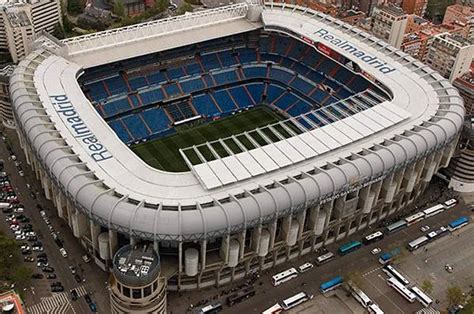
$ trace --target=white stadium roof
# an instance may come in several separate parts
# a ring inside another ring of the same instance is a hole
[[[60,53],[38,48],[23,61],[12,76],[11,87],[13,107],[25,139],[50,176],[84,213],[104,225],[146,238],[169,239],[198,239],[237,230],[299,210],[336,193],[378,178],[443,146],[455,139],[463,123],[464,109],[461,98],[448,81],[422,63],[368,34],[323,14],[298,6],[275,4],[267,4],[261,14],[261,21],[250,21],[247,17],[263,9],[256,4],[243,3],[136,26],[64,40]],[[150,167],[129,149],[99,115],[81,90],[77,80],[85,68],[197,42],[252,30],[261,27],[267,30],[296,34],[310,41],[320,42],[355,62],[390,91],[392,98],[361,112],[326,126],[274,143],[237,154],[190,166],[191,171],[183,173],[166,172]]]

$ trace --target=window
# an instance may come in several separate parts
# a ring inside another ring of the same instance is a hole
[[[142,297],[141,294],[141,289],[135,289],[131,290],[133,291],[133,298],[136,299],[140,299]]]
[[[151,285],[146,286],[143,290],[143,297],[149,297],[147,296],[151,295]]]
[[[123,286],[123,295],[129,298],[130,298],[130,288]]]

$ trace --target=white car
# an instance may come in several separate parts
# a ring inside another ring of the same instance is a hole
[[[16,235],[15,238],[15,240],[21,241],[26,239],[27,238],[23,235]]]
[[[60,248],[60,250],[59,250],[61,254],[64,258],[67,258],[68,255],[66,250],[64,248]]]
[[[20,207],[19,208],[15,208],[14,211],[16,213],[23,213],[24,212],[24,208]]]
[[[377,247],[375,248],[372,250],[371,249],[371,254],[375,255],[380,253],[381,251],[381,249]]]
[[[24,232],[20,230],[16,230],[14,233],[15,236],[20,235],[25,235],[22,233]]]
[[[421,232],[425,232],[429,230],[430,230],[430,226],[426,225],[424,227],[423,225],[420,229]]]
[[[25,171],[21,170],[18,172],[21,177],[24,177],[24,172]]]
[[[13,232],[18,231],[20,227],[18,226],[20,225],[16,225],[14,224],[10,226],[10,228]]]

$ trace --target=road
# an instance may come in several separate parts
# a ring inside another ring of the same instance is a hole
[[[17,139],[12,130],[5,130],[4,134],[8,136],[12,148],[25,173],[24,177],[19,176],[13,161],[9,160],[9,155],[5,143],[0,141],[0,154],[5,161],[5,171],[9,174],[11,183],[25,209],[25,215],[29,217],[34,230],[38,236],[38,240],[43,243],[44,251],[47,255],[50,266],[54,267],[57,278],[53,280],[43,279],[32,279],[31,286],[25,294],[26,298],[25,303],[27,307],[42,310],[31,312],[40,313],[47,313],[49,308],[53,306],[64,309],[58,313],[90,313],[89,307],[83,297],[74,302],[67,302],[70,298],[69,293],[71,289],[78,288],[82,295],[87,292],[93,292],[92,298],[100,312],[106,313],[110,312],[109,298],[105,283],[108,279],[108,274],[99,269],[92,261],[88,264],[83,262],[81,257],[87,252],[73,235],[71,231],[64,221],[57,216],[52,203],[44,198],[40,183],[35,178],[31,168],[27,165],[24,155],[20,151]],[[36,207],[37,203],[41,205],[47,212],[55,231],[59,233],[61,238],[64,242],[64,246],[68,253],[68,258],[63,258],[57,245],[54,241],[46,224],[41,217]],[[65,288],[65,293],[53,299],[49,283],[54,281],[60,281]],[[69,269],[69,265],[74,265],[85,282],[76,283]],[[32,189],[38,192],[36,200],[32,198],[26,186],[27,183],[31,185]],[[36,267],[36,263],[25,263],[33,268],[35,273],[42,272]],[[0,227],[10,234],[8,226],[3,220]],[[31,257],[37,255],[33,253]]]
[[[263,273],[255,285],[256,296],[231,308],[226,307],[223,313],[258,313],[278,302],[301,291],[313,294],[316,296],[320,295],[318,289],[320,284],[338,275],[344,275],[350,272],[359,272],[363,278],[362,287],[367,293],[372,298],[388,313],[412,313],[422,307],[416,302],[411,304],[406,301],[385,283],[385,278],[377,259],[369,252],[375,247],[380,247],[383,251],[392,249],[396,247],[405,247],[406,243],[420,236],[423,233],[419,230],[422,225],[431,225],[432,229],[438,226],[445,225],[456,218],[464,214],[470,215],[463,205],[459,205],[454,208],[420,222],[368,246],[364,246],[360,249],[343,257],[338,257],[329,263],[313,269],[288,282],[276,287],[271,286],[271,276],[290,267],[296,267],[308,261],[314,261],[317,256],[314,252],[300,259]],[[185,313],[190,304],[196,304],[203,299],[212,299],[224,290],[229,290],[230,286],[226,286],[219,289],[209,287],[198,292],[184,293],[169,293],[168,297],[171,313]],[[358,233],[343,241],[360,240],[362,236],[374,231],[366,231],[362,233]],[[343,243],[339,242],[327,248],[333,252]],[[224,301],[225,297],[217,297]],[[324,313],[320,309],[317,313]]]

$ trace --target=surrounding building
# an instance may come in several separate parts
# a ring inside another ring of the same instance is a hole
[[[468,72],[474,55],[474,44],[468,40],[458,35],[454,35],[447,33],[442,33],[434,36],[427,53],[425,62],[430,66],[452,82],[457,78]]]
[[[447,166],[456,146],[464,120],[464,107],[456,89],[440,74],[381,40],[357,28],[302,6],[274,4],[264,7],[256,2],[246,2],[171,18],[64,40],[62,46],[34,49],[17,67],[10,81],[12,104],[20,144],[35,175],[41,182],[46,198],[53,202],[58,215],[87,249],[97,264],[113,272],[111,299],[117,311],[129,312],[135,301],[138,308],[147,294],[163,301],[159,276],[166,277],[168,290],[188,290],[230,283],[261,270],[271,269],[368,228],[374,228],[388,218],[411,206],[427,187],[434,173]],[[146,163],[126,144],[175,132],[176,122],[185,121],[184,111],[206,123],[217,117],[229,117],[239,110],[249,110],[258,103],[268,107],[271,96],[273,109],[285,112],[285,118],[264,130],[259,129],[220,140],[227,153],[217,153],[210,141],[189,149],[207,149],[209,154],[200,153],[197,162],[191,163],[183,150],[181,157],[186,169],[181,172],[156,169]],[[289,89],[271,85],[277,79],[285,79],[282,85],[326,102],[320,111],[314,111],[299,98],[290,109],[285,98],[294,96]],[[141,257],[135,254],[137,244],[153,249],[154,255],[147,274],[135,273]],[[171,105],[153,112],[146,107],[159,102]],[[217,98],[217,86],[235,100]],[[113,116],[129,116],[115,124],[103,115]],[[130,102],[138,95],[143,102]]]
[[[27,314],[26,310],[23,306],[23,301],[22,301],[20,296],[13,290],[12,290],[0,294],[0,307],[1,313],[10,314]]]
[[[22,58],[29,53],[31,43],[37,35],[43,32],[52,33],[58,23],[61,23],[60,8],[59,0],[29,0],[24,2],[7,2],[0,5],[0,50],[9,52],[14,63],[19,62]]]
[[[361,11],[350,9],[350,10],[339,12],[336,17],[337,18],[349,24],[354,25],[358,24],[360,20],[361,20],[365,18],[365,13]]]
[[[428,0],[403,0],[402,4],[402,8],[405,12],[405,13],[418,15],[419,16],[424,16],[426,9],[427,4]]]
[[[461,96],[464,100],[466,115],[470,116],[474,116],[474,66],[471,66],[471,70],[462,76],[457,78],[452,84],[458,89]]]
[[[113,259],[112,278],[109,284],[110,301],[113,314],[124,314],[128,313],[132,314],[147,313],[166,313],[167,306],[166,279],[160,275],[161,267],[159,257],[155,252],[152,245],[129,245],[123,247],[117,251]]]
[[[410,14],[408,17],[407,24],[405,31],[406,34],[421,31],[431,27],[432,24],[427,20],[419,16],[414,14]]]
[[[400,7],[393,5],[385,5],[387,6],[376,7],[373,12],[371,22],[372,32],[375,36],[384,40],[396,48],[400,48],[403,41],[408,20],[408,16]]]
[[[7,65],[0,69],[0,120],[4,126],[8,127],[12,127],[14,124],[13,112],[12,111],[9,92],[9,79],[13,72],[15,67],[11,65]]]
[[[469,39],[474,40],[474,4],[468,5],[463,6],[463,5],[456,4],[447,7],[443,21],[443,24],[450,24],[455,23],[460,25],[463,29],[462,36]]]

